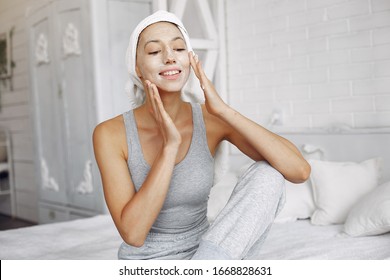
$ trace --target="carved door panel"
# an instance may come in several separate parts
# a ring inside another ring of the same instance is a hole
[[[54,72],[56,62],[55,59],[56,55],[54,46],[53,33],[54,33],[51,15],[51,6],[40,10],[30,18],[30,43],[31,73],[32,77],[31,81],[33,98],[33,108],[35,123],[36,146],[37,150],[36,162],[38,176],[38,183],[41,199],[45,201],[50,201],[65,204],[67,199],[66,193],[65,172],[64,174],[65,164],[63,153],[63,138],[60,96],[60,90],[57,86],[56,80],[56,76]]]
[[[69,204],[76,207],[93,210],[97,210],[102,203],[98,203],[102,199],[98,199],[100,192],[100,188],[95,188],[92,175],[92,160],[94,160],[92,150],[92,138],[94,111],[93,90],[93,69],[91,45],[91,29],[88,10],[88,1],[57,1],[55,16],[58,30],[56,39],[58,52],[58,63],[57,73],[62,92],[63,121],[65,136],[65,146],[67,166],[68,200]]]

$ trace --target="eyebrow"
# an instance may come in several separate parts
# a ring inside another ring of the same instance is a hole
[[[146,42],[144,46],[144,50],[145,49],[147,44],[152,43],[161,43],[161,41],[159,40],[150,40]],[[182,39],[184,43],[185,42],[183,38],[179,36],[178,36],[174,38],[170,41],[173,42],[180,39],[181,41]]]

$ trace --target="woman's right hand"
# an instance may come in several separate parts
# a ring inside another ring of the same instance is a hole
[[[147,80],[146,79],[144,86],[146,94],[147,94],[152,105],[152,110],[151,112],[155,119],[159,127],[160,132],[163,138],[163,143],[165,147],[170,147],[177,148],[180,146],[182,139],[180,134],[168,113],[166,112],[162,102],[156,85]]]

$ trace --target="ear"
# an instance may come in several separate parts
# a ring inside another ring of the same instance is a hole
[[[142,79],[142,75],[140,70],[139,69],[137,65],[136,66],[135,68],[136,74],[140,79]]]

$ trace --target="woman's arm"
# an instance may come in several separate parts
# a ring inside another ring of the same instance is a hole
[[[238,112],[228,106],[219,96],[212,84],[205,75],[200,62],[197,57],[190,54],[190,61],[196,75],[200,81],[203,90],[205,94],[206,103],[205,104],[208,112],[225,123],[225,138],[254,160],[266,160],[288,180],[292,182],[297,183],[305,181],[310,174],[310,166],[295,146],[286,139],[273,133],[256,123],[245,117]]]
[[[234,128],[227,133],[227,140],[236,145],[240,150],[247,149],[258,152],[247,155],[253,158],[251,159],[258,160],[262,158],[266,160],[288,180],[294,183],[301,183],[307,180],[310,174],[310,166],[300,153],[298,149],[290,142],[286,139],[266,129],[242,115],[233,109],[227,106],[223,112],[218,117]]]
[[[139,191],[136,192],[128,170],[126,158],[123,152],[121,141],[118,136],[118,129],[107,123],[102,123],[95,128],[93,136],[93,141],[96,160],[98,164],[101,175],[106,202],[112,217],[117,228],[124,241],[129,244],[137,247],[142,246],[146,237],[158,215],[164,203],[169,187],[179,145],[181,141],[181,137],[173,123],[166,113],[158,96],[152,93],[155,102],[153,106],[157,120],[162,127],[163,133],[164,143],[162,148],[154,161],[149,173]]]

